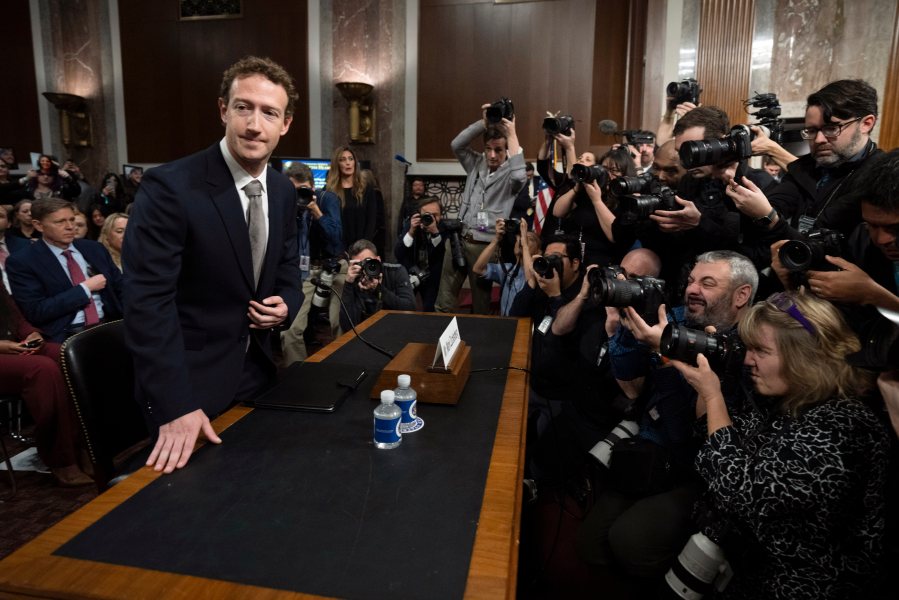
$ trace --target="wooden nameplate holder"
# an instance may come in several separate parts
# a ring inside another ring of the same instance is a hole
[[[380,399],[380,392],[387,389],[392,390],[397,387],[397,377],[402,374],[411,375],[412,387],[416,390],[418,403],[457,404],[469,377],[471,365],[470,348],[463,341],[446,368],[431,366],[437,349],[437,344],[408,343],[384,368],[371,392],[371,399]]]

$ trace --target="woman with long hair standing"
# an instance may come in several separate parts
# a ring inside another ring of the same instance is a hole
[[[361,239],[372,241],[376,234],[379,221],[378,206],[373,187],[364,185],[356,154],[348,146],[341,146],[336,149],[332,157],[331,166],[326,181],[326,190],[336,194],[340,200],[344,243],[348,246]],[[379,247],[379,251],[385,251]]]

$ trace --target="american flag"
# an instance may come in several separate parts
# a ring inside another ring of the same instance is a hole
[[[540,179],[536,189],[536,204],[535,208],[534,231],[540,236],[543,224],[553,197],[553,190],[548,185],[546,181],[541,178]]]

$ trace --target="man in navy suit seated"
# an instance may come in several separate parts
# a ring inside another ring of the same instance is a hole
[[[31,214],[35,228],[42,233],[43,238],[11,254],[5,262],[13,297],[27,321],[40,330],[47,340],[61,342],[71,335],[101,322],[122,317],[122,277],[107,250],[99,242],[83,239],[75,239],[75,218],[74,205],[70,202],[56,197],[33,201]]]

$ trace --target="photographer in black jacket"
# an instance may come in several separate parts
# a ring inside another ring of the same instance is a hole
[[[435,197],[425,197],[418,200],[410,217],[406,218],[402,224],[401,233],[394,246],[394,254],[398,263],[406,268],[414,289],[421,299],[422,311],[433,312],[439,288],[446,246],[446,238],[441,226],[442,216],[439,199]]]
[[[381,262],[375,245],[370,241],[362,239],[355,242],[348,248],[349,264],[342,296],[346,310],[341,310],[340,318],[341,328],[346,331],[381,309],[394,310],[415,310],[414,294],[406,269],[401,265]]]

